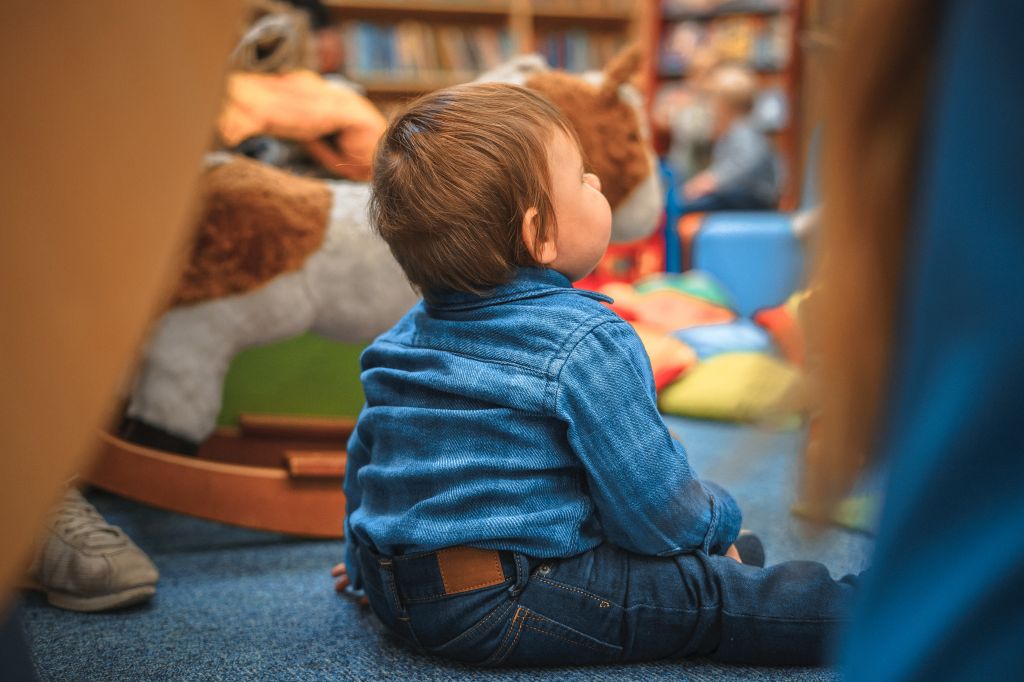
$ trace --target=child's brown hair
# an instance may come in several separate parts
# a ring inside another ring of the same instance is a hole
[[[544,97],[519,86],[495,83],[457,85],[417,98],[392,120],[378,146],[375,158],[369,211],[371,224],[384,239],[412,285],[429,298],[433,292],[458,291],[480,294],[511,279],[516,267],[537,265],[522,239],[523,218],[531,207],[537,210],[537,240],[543,240],[555,227],[547,162],[547,142],[559,130],[578,143],[573,127],[560,111]]]

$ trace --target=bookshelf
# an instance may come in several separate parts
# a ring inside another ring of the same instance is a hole
[[[515,55],[534,52],[544,55],[552,66],[573,71],[600,68],[620,47],[636,39],[650,46],[651,25],[656,17],[656,0],[324,0],[345,54],[341,74],[365,88],[367,95],[386,112],[397,102],[434,89],[468,81]]]
[[[797,203],[799,158],[798,122],[799,104],[796,99],[799,63],[795,37],[798,29],[801,2],[797,0],[661,0],[658,21],[658,41],[652,111],[656,145],[659,152],[667,152],[670,141],[668,121],[682,109],[693,106],[697,99],[696,76],[712,62],[742,63],[756,73],[760,92],[758,107],[764,119],[770,121],[769,130],[786,165],[786,186],[783,191],[782,208],[789,208]]]

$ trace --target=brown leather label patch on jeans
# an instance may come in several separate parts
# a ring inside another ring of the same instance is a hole
[[[453,594],[495,585],[501,584],[505,579],[498,552],[494,550],[489,550],[467,547],[454,547],[436,551],[436,555],[446,594]]]

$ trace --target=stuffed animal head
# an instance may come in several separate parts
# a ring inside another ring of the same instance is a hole
[[[640,68],[641,54],[639,47],[634,46],[621,51],[602,71],[578,75],[549,69],[539,54],[519,57],[481,76],[478,80],[515,83],[542,93],[558,106],[576,128],[589,169],[601,178],[603,191],[613,210],[612,236],[614,241],[630,241],[648,236],[658,227],[664,208],[664,196],[640,94],[628,81]]]

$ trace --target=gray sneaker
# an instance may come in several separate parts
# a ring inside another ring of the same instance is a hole
[[[148,600],[154,595],[159,573],[150,559],[120,528],[108,524],[95,508],[73,487],[67,493],[47,524],[46,533],[37,546],[30,572],[35,588],[45,592],[50,604],[68,610],[91,612],[118,608]]]

